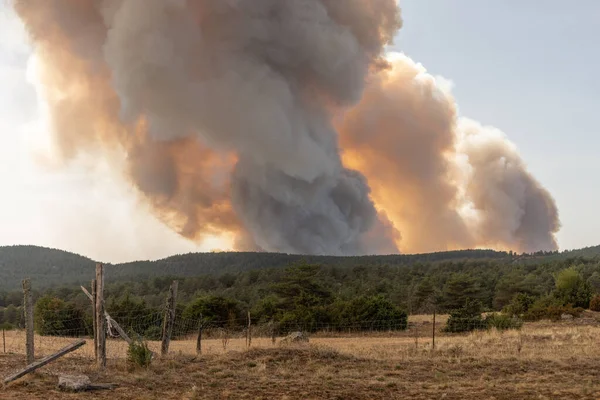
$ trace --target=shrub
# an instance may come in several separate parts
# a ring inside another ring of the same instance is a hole
[[[573,267],[560,271],[557,275],[555,285],[556,287],[553,293],[554,297],[562,301],[562,305],[571,304],[576,307],[588,308],[592,294],[592,290],[588,282],[586,282],[578,271]]]
[[[48,295],[38,299],[35,305],[34,312],[35,328],[38,334],[46,336],[79,336],[87,333],[88,330],[85,324],[85,319],[82,312],[72,305],[58,298]]]
[[[512,316],[505,314],[494,313],[487,316],[484,321],[488,329],[494,328],[498,330],[520,329],[522,326],[522,320],[515,316]]]
[[[508,305],[504,307],[503,312],[511,316],[520,316],[527,312],[529,309],[536,301],[534,297],[530,295],[523,293],[516,293],[513,297]]]
[[[335,325],[342,329],[346,327],[351,327],[358,330],[407,330],[407,313],[404,311],[383,295],[375,295],[373,296],[361,296],[347,302],[338,302],[335,314]]]
[[[128,346],[127,357],[127,361],[132,365],[147,368],[150,364],[152,360],[153,355],[146,342],[140,341],[134,341]]]
[[[484,328],[485,324],[481,315],[481,303],[475,300],[467,299],[464,306],[451,312],[444,331],[453,333],[466,332]]]
[[[576,318],[580,316],[584,309],[580,307],[575,308],[571,305],[563,305],[561,300],[551,296],[546,296],[538,299],[523,316],[523,319],[527,321],[536,321],[544,319],[549,319],[553,321],[557,321],[560,320],[563,314],[571,315]]]
[[[143,335],[146,340],[160,340],[162,337],[162,329],[160,326],[154,325],[146,329]]]
[[[596,295],[595,298],[594,296],[590,302],[590,310],[595,311],[600,311],[600,295]]]
[[[0,324],[0,329],[8,331],[16,329],[14,328],[16,327],[12,324],[7,322],[3,322],[5,323]]]

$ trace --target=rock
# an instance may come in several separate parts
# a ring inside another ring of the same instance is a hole
[[[64,391],[78,392],[87,390],[91,385],[90,378],[84,375],[61,375],[59,377],[58,388]]]
[[[573,318],[573,316],[569,314],[562,314],[561,317],[562,320],[572,320]]]
[[[282,343],[299,343],[303,342],[305,343],[309,342],[308,336],[302,332],[293,332],[281,340]]]

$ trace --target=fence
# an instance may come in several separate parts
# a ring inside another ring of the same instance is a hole
[[[125,358],[130,342],[137,340],[146,341],[153,352],[164,354],[171,352],[193,355],[216,352],[234,349],[238,350],[252,346],[273,346],[279,342],[278,338],[292,331],[308,332],[314,337],[329,337],[348,336],[352,337],[386,335],[413,340],[416,347],[427,344],[435,349],[436,335],[442,334],[444,328],[451,328],[449,333],[488,327],[488,322],[480,318],[455,318],[447,324],[448,316],[413,316],[409,318],[364,320],[357,318],[355,322],[342,324],[295,321],[253,321],[249,312],[244,318],[234,317],[221,320],[199,316],[195,318],[187,318],[176,312],[177,282],[173,283],[163,311],[140,312],[133,310],[126,310],[109,314],[104,310],[103,287],[103,268],[100,264],[97,268],[96,280],[92,281],[92,291],[82,288],[90,300],[91,316],[69,314],[70,310],[58,309],[53,311],[52,304],[45,304],[44,313],[33,318],[33,306],[30,296],[31,287],[28,281],[24,281],[24,298],[25,328],[2,332],[2,352],[27,355],[27,363],[31,365],[32,359],[52,355],[77,339],[84,339],[88,345],[82,347],[77,354],[96,359],[100,368],[106,365],[106,358]]]

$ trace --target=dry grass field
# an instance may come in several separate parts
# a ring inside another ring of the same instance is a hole
[[[253,339],[251,350],[246,350],[244,339],[231,338],[225,351],[219,338],[203,341],[203,356],[195,358],[195,340],[172,342],[170,357],[157,360],[147,369],[131,369],[124,360],[125,348],[119,341],[111,341],[108,346],[109,364],[105,372],[97,372],[90,357],[93,350],[90,343],[73,353],[2,389],[0,399],[271,399],[589,399],[600,398],[600,326],[594,314],[588,313],[584,319],[554,323],[546,322],[526,324],[520,331],[500,332],[480,332],[464,335],[444,335],[438,331],[435,351],[431,345],[431,326],[427,317],[415,317],[410,320],[420,329],[401,334],[381,334],[356,337],[312,337],[309,345],[289,346],[273,345],[270,339]],[[56,388],[58,373],[85,373],[96,382],[118,383],[120,387],[111,391],[77,394],[61,393]],[[0,376],[4,376],[25,363],[22,354],[4,354],[0,353]],[[45,354],[71,341],[70,339],[37,338],[38,353]],[[7,345],[23,342],[12,332],[7,338]],[[150,345],[157,350],[157,342]]]

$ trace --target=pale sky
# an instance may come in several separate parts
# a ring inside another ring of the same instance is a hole
[[[402,0],[404,26],[392,50],[402,51],[425,66],[432,75],[440,75],[454,82],[454,92],[462,115],[499,128],[518,146],[531,171],[553,195],[557,202],[563,227],[558,236],[561,250],[600,244],[600,216],[593,211],[600,197],[600,186],[596,184],[600,171],[600,159],[595,156],[600,146],[595,110],[600,102],[600,54],[597,50],[600,33],[600,2],[596,0],[579,0],[567,3],[555,0],[507,0],[495,2],[476,0]],[[28,80],[29,49],[20,25],[6,6],[0,5],[0,193],[0,244],[33,244],[66,249],[108,262],[164,257],[173,253],[211,249],[215,242],[200,246],[180,238],[155,219],[136,199],[131,189],[105,164],[85,168],[76,163],[66,170],[52,170],[34,160],[35,150],[43,148],[47,133],[35,90]]]

